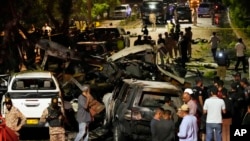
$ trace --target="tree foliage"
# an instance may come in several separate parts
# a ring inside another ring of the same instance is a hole
[[[250,8],[249,10],[250,1],[248,0],[240,0],[242,1],[234,0],[223,0],[223,3],[229,7],[230,13],[231,18],[234,23],[235,24],[239,27],[242,28],[246,28],[248,26],[249,22],[248,20],[245,20],[250,18]]]

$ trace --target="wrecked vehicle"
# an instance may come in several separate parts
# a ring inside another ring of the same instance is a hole
[[[162,53],[161,50],[161,46],[142,45],[134,47],[126,48],[115,53],[109,57],[107,58],[107,62],[112,63],[114,67],[112,68],[118,68],[115,70],[122,70],[123,72],[123,78],[134,78],[138,79],[147,80],[169,81],[176,80],[179,84],[180,85],[185,84],[185,79],[180,76],[178,72],[179,70],[176,66],[172,66],[175,64],[165,64],[165,66],[160,66],[158,61],[159,59],[159,54]]]
[[[103,101],[106,107],[105,126],[108,129],[112,129],[113,135],[113,141],[134,140],[152,140],[150,136],[151,135],[150,128],[150,122],[153,117],[155,109],[162,106],[166,97],[170,97],[172,101],[175,108],[180,107],[182,103],[181,97],[180,97],[182,93],[182,89],[170,83],[166,82],[154,81],[150,81],[131,79],[125,79],[119,83],[115,88],[112,93],[109,93],[104,96]]]

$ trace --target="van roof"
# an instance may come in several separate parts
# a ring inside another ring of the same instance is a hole
[[[50,78],[54,75],[50,72],[48,71],[21,71],[23,72],[19,72],[12,75],[13,77],[20,78],[31,78],[29,77],[36,78]]]

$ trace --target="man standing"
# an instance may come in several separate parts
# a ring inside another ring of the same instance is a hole
[[[236,53],[237,59],[237,61],[235,65],[235,69],[236,73],[238,71],[238,67],[240,63],[241,62],[243,66],[243,72],[246,73],[247,73],[246,69],[246,65],[244,52],[246,51],[246,48],[242,40],[242,38],[239,38],[238,41],[235,46]]]
[[[171,111],[169,110],[164,110],[163,113],[162,120],[161,118],[162,129],[164,132],[161,137],[161,141],[174,141],[175,137],[175,126],[174,122],[171,118]]]
[[[216,60],[216,53],[218,46],[219,41],[220,43],[220,39],[217,37],[216,32],[213,32],[211,37],[210,38],[209,42],[207,43],[210,43],[211,47],[211,50],[214,60]]]
[[[49,23],[44,23],[46,24],[42,27],[43,35],[46,37],[50,37],[51,36],[52,28],[47,24]]]
[[[192,38],[193,36],[192,29],[189,25],[189,27],[185,28],[185,32],[184,36],[186,37],[188,41],[187,48],[189,58],[192,58]]]
[[[188,50],[188,46],[189,42],[187,37],[183,35],[185,34],[181,31],[179,34],[178,45],[179,51],[180,49],[181,60],[181,64],[184,69],[186,67],[186,63],[188,60],[188,55],[187,57],[188,53],[187,55]]]
[[[222,113],[226,113],[225,106],[225,104],[223,100],[217,97],[218,89],[214,86],[209,89],[209,90],[211,94],[211,97],[205,100],[204,107],[203,105],[204,114],[207,114],[206,125],[206,141],[212,141],[213,139],[214,133],[216,138],[215,140],[218,141],[222,141]]]
[[[88,135],[89,137],[88,128],[89,124],[91,121],[91,116],[89,110],[89,102],[90,102],[92,97],[90,93],[90,89],[89,85],[84,85],[82,89],[82,94],[79,95],[78,100],[78,108],[77,115],[76,117],[79,124],[79,131],[74,141],[80,141],[86,133],[86,135],[84,139],[84,141],[88,141]]]
[[[19,135],[18,131],[20,131],[21,127],[25,124],[26,120],[26,118],[19,110],[19,109],[14,106],[13,105],[12,100],[8,97],[6,97],[5,100],[6,110],[7,108],[5,118],[6,122],[6,126],[13,130],[16,134],[18,137]]]
[[[156,29],[156,16],[154,12],[152,10],[149,15],[149,20],[152,25],[152,31],[155,31]]]
[[[49,123],[49,127],[50,141],[64,141],[65,139],[65,130],[63,124],[64,118],[63,114],[63,110],[58,104],[58,99],[59,98],[55,97],[51,99],[51,104],[45,109],[44,110],[40,119],[40,123],[44,124],[44,123],[48,122]]]
[[[182,98],[184,103],[188,105],[189,107],[189,114],[196,116],[197,110],[197,104],[195,100],[194,100],[192,96],[193,96],[194,93],[193,93],[192,89],[188,88],[187,87],[184,91]]]
[[[178,134],[177,134],[179,138],[179,141],[198,141],[198,128],[197,121],[196,117],[190,114],[189,113],[189,106],[187,104],[183,104],[178,110],[178,115],[182,118],[183,118],[180,125]]]
[[[193,19],[193,25],[196,26],[197,24],[197,17],[198,17],[197,13],[197,9],[195,8],[193,8],[193,15],[192,13]]]
[[[174,123],[177,123],[178,119],[177,113],[175,108],[172,106],[172,102],[170,97],[166,96],[165,99],[165,103],[162,107],[165,111],[168,110],[171,112],[171,119],[173,119]]]
[[[220,77],[221,80],[225,80],[226,74],[227,66],[229,66],[230,62],[230,60],[227,54],[223,48],[221,48],[220,51],[216,52],[215,60],[218,66],[217,69],[217,76]]]
[[[154,116],[150,123],[151,134],[152,136],[152,141],[161,141],[160,139],[160,135],[161,137],[163,133],[164,135],[164,133],[160,131],[164,131],[162,130],[161,121],[160,123],[163,113],[164,110],[161,108],[157,108],[155,111]]]

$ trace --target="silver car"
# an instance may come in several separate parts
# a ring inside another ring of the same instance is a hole
[[[201,3],[198,8],[198,17],[209,16],[210,16],[210,13],[212,6],[210,3]]]

